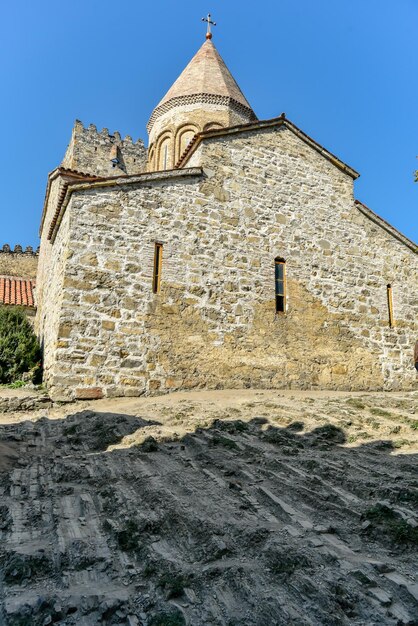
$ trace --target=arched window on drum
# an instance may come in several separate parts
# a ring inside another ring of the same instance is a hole
[[[171,159],[170,149],[171,143],[171,137],[167,134],[161,141],[159,145],[158,154],[158,170],[166,170],[172,168]]]
[[[148,159],[148,169],[149,171],[153,171],[155,168],[154,164],[155,150],[154,146],[153,146],[149,148]]]

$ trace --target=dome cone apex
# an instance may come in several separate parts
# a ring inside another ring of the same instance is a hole
[[[148,123],[148,133],[157,118],[170,106],[179,106],[183,103],[189,102],[192,97],[210,97],[214,99],[221,99],[225,102],[231,102],[242,109],[246,114],[249,121],[257,119],[250,105],[218,52],[211,39],[207,38],[201,47],[156,107]]]
[[[211,94],[229,97],[251,110],[251,107],[239,87],[210,38],[208,38],[204,43],[172,86],[160,102],[158,106],[160,106],[174,97],[202,94]]]
[[[149,135],[148,162],[148,171],[164,170],[174,168],[182,155],[197,134],[211,130],[245,124],[257,119],[252,109],[210,38],[208,37],[195,55],[154,110],[148,123],[147,128]]]

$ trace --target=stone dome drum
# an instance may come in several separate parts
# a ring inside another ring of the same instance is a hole
[[[154,110],[147,125],[149,141],[148,170],[153,171],[173,168],[196,133],[215,128],[222,128],[250,122],[258,119],[210,38],[208,38]]]

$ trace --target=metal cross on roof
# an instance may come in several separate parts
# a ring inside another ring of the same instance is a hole
[[[211,20],[211,14],[208,14],[207,17],[202,18],[202,21],[207,22],[207,28],[206,39],[212,39],[211,25],[216,26],[216,23]]]

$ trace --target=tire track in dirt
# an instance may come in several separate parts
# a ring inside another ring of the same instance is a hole
[[[327,408],[327,399],[311,397],[302,410],[304,425],[299,424],[295,407],[277,422],[277,405],[266,391],[252,408],[238,404],[220,409],[216,399],[210,407],[183,401],[177,407],[162,399],[148,401],[146,412],[132,399],[132,414],[127,413],[128,402],[123,400],[123,412],[109,413],[98,410],[101,404],[61,419],[43,419],[0,426],[0,445],[14,451],[0,471],[0,618],[8,625],[60,623],[66,626],[99,624],[224,626],[417,624],[418,610],[415,530],[418,517],[416,454],[391,455],[393,449],[375,438],[355,447],[346,447],[347,434],[336,419],[330,420],[328,410],[345,416],[347,397]],[[366,417],[381,399],[372,395],[361,399]],[[410,410],[410,396],[394,401]]]

